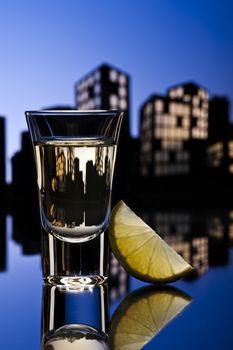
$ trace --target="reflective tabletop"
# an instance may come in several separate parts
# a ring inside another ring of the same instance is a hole
[[[108,285],[76,291],[63,290],[43,284],[42,280],[40,250],[40,235],[38,230],[31,229],[14,217],[1,214],[0,221],[0,349],[68,349],[113,349],[123,350],[152,349],[233,349],[233,341],[233,210],[220,211],[215,209],[210,211],[172,210],[160,211],[151,209],[138,211],[139,215],[188,261],[193,265],[195,271],[189,277],[166,286],[153,286],[128,276],[112,255],[110,266],[110,279]]]

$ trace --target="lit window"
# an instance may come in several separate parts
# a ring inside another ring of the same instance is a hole
[[[179,87],[178,89],[177,87],[177,93],[178,97],[182,97],[184,93],[184,91],[183,87]]]
[[[148,103],[145,108],[145,113],[147,114],[151,114],[152,110],[152,104],[150,103]]]
[[[126,110],[127,108],[127,103],[126,99],[120,99],[119,102],[119,108],[122,110]]]
[[[163,112],[164,106],[164,102],[162,100],[159,100],[155,101],[155,109],[158,113]]]
[[[188,95],[184,95],[183,99],[185,102],[189,102],[191,99],[192,98]]]
[[[208,238],[206,237],[200,237],[198,238],[194,238],[192,241],[193,250],[194,252],[192,256],[192,265],[199,275],[200,275],[204,273],[208,270]]]
[[[117,71],[112,69],[111,71],[110,69],[109,76],[110,81],[115,82],[116,82],[118,78],[118,74]]]
[[[198,107],[200,102],[199,98],[197,96],[193,96],[193,101],[192,99],[193,103],[193,106]]]
[[[229,227],[229,238],[232,243],[233,241],[233,224],[230,224]]]
[[[101,85],[98,83],[94,85],[94,91],[96,95],[100,94],[101,90]]]
[[[175,88],[171,90],[170,89],[169,96],[172,98],[181,98],[183,96],[184,92],[184,90],[182,86],[180,86]]]
[[[118,96],[116,95],[110,95],[110,104],[111,108],[117,108],[118,104]]]
[[[233,171],[233,164],[230,164],[229,167],[229,171],[232,175]]]
[[[127,91],[125,87],[120,86],[118,90],[119,96],[122,97],[126,97],[127,95]]]
[[[118,78],[120,85],[122,85],[126,84],[126,82],[127,80],[125,75],[121,74],[119,76],[119,80]]]
[[[100,79],[100,71],[96,71],[94,74],[94,77],[95,81],[99,81]]]
[[[88,109],[94,109],[95,105],[95,103],[94,99],[90,99],[88,102],[88,107],[89,105]]]
[[[217,167],[221,166],[222,159],[224,154],[223,151],[223,143],[219,142],[212,145],[207,148],[207,162],[208,166],[213,167]]]
[[[101,98],[100,97],[96,97],[95,100],[95,108],[100,108],[101,106]]]
[[[228,153],[230,158],[233,158],[233,141],[229,141],[231,142],[228,142]]]

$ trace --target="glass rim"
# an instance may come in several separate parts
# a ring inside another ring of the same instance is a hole
[[[25,111],[25,115],[28,116],[39,116],[43,117],[45,115],[57,116],[70,115],[78,115],[91,116],[101,114],[99,115],[112,116],[119,116],[124,113],[122,111],[114,110],[67,110],[48,110],[44,109],[46,110],[29,110]]]

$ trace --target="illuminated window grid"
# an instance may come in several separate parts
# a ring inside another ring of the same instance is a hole
[[[187,236],[190,232],[190,224],[191,226],[190,220],[190,216],[186,214],[180,213],[157,213],[155,214],[154,215],[154,221],[156,230],[158,230],[162,235],[166,235],[168,236],[174,233],[184,236],[185,235]]]
[[[199,88],[198,91],[198,96],[203,100],[208,100],[209,96],[208,92],[202,88]]]
[[[67,171],[70,175],[71,173],[72,180],[74,181],[75,172],[74,165],[74,160],[75,156],[74,155],[74,151],[73,147],[69,147],[67,153]]]
[[[165,165],[155,165],[154,170],[154,174],[157,176],[171,175],[182,174],[188,174],[190,170],[190,168],[188,164],[167,164]]]
[[[233,141],[232,140],[228,142],[228,154],[229,158],[233,158]]]
[[[110,302],[112,303],[126,293],[128,289],[128,275],[127,273],[122,266],[115,257],[113,253],[111,253],[110,256],[110,264],[109,269],[110,273],[109,286],[109,294]]]
[[[58,151],[58,155],[56,157],[56,175],[59,177],[65,176],[66,172],[66,159],[64,154],[62,150],[60,154]]]
[[[190,110],[188,105],[182,103],[172,102],[174,101],[169,102],[169,114],[162,113],[162,101],[160,100],[155,103],[156,110],[155,119],[155,124],[154,137],[160,139],[169,139],[174,140],[176,139],[181,140],[185,140],[189,139],[190,117]],[[178,118],[182,118],[181,126],[178,126],[177,123]],[[157,105],[159,101],[159,109]]]
[[[188,129],[176,128],[172,128],[168,129],[167,127],[163,125],[162,127],[157,127],[154,132],[154,137],[157,139],[164,139],[181,140],[188,140],[190,134]]]
[[[233,244],[233,210],[230,210],[228,216],[229,220],[228,227],[228,235],[230,243],[231,244]]]
[[[151,101],[144,106],[142,113],[143,116],[141,126],[141,145],[140,160],[141,166],[140,171],[142,175],[148,175],[149,173],[149,167],[152,161],[152,117],[153,107]]]
[[[189,242],[184,240],[182,236],[181,237],[176,235],[169,235],[163,237],[167,244],[168,244],[179,254],[190,264],[191,264],[191,246]]]
[[[175,251],[179,254],[189,263],[191,263],[191,246],[189,242],[187,241],[179,241],[174,238],[168,237],[166,237],[165,240]]]
[[[104,171],[105,173],[104,164],[103,153],[104,151],[102,147],[97,147],[95,151],[95,164],[96,170],[98,173],[98,175],[102,176],[103,174]]]
[[[207,272],[209,264],[208,251],[208,238],[206,237],[197,237],[199,238],[194,238],[192,241],[192,252],[193,250],[192,257],[192,265],[198,275],[201,275]]]
[[[208,137],[208,107],[209,109],[207,94],[203,89],[199,89],[198,92],[198,96],[193,96],[193,101],[192,99],[193,105],[192,112],[192,116],[196,121],[196,126],[192,128],[192,137],[195,139],[207,139]]]
[[[230,164],[228,168],[229,173],[231,173],[232,175],[233,171],[233,164]]]
[[[172,98],[182,98],[184,94],[184,90],[182,86],[177,86],[179,87],[173,88],[169,91],[169,97]]]
[[[63,152],[63,150],[58,147],[55,151],[56,163],[56,175],[58,179],[58,187],[59,191],[64,191],[65,189],[65,185],[66,167],[66,158]]]
[[[109,81],[113,83],[117,88],[117,93],[115,94],[111,94],[109,97],[109,101],[110,109],[118,109],[122,111],[126,111],[128,108],[128,104],[127,100],[128,96],[127,87],[127,76],[115,69],[110,69],[109,74]]]
[[[216,239],[222,239],[224,236],[224,226],[220,217],[213,217],[209,222],[207,227],[208,235],[215,238]]]
[[[232,222],[229,226],[229,230],[228,234],[229,238],[231,244],[233,244],[233,224]]]
[[[94,71],[87,76],[78,83],[76,88],[77,100],[77,104],[78,108],[84,110],[101,108],[102,102],[101,94],[102,92],[101,69],[97,69],[99,70]],[[110,93],[108,97],[109,101],[109,109],[117,109],[121,111],[128,111],[128,79],[126,75],[116,69],[111,68],[109,69],[108,78],[109,84],[112,84],[114,87],[115,93]]]
[[[185,85],[183,86],[181,85],[176,87],[169,90],[169,98],[181,100],[185,102],[192,107],[192,109],[189,114],[190,118],[194,118],[196,120],[195,124],[197,124],[191,128],[191,137],[194,139],[202,139],[204,140],[208,138],[208,108],[209,110],[208,93],[202,88],[196,87],[196,92],[188,93],[186,92],[188,91]]]
[[[207,163],[209,167],[220,167],[224,155],[223,148],[223,143],[221,142],[219,142],[212,145],[207,148]]]
[[[101,72],[98,70],[96,70],[80,81],[77,86],[77,102],[78,108],[84,110],[93,109],[97,109],[101,107],[101,85],[100,81],[101,77]]]

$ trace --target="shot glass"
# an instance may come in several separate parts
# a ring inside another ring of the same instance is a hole
[[[123,114],[116,111],[50,111],[31,111],[25,112],[29,130],[33,145],[36,163],[42,231],[42,253],[43,277],[47,282],[57,285],[79,286],[103,283],[107,279],[108,269],[108,244],[105,232],[108,226],[111,203],[112,184],[117,147],[121,123]]]

